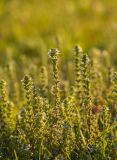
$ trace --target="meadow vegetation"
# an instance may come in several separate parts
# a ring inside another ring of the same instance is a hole
[[[15,63],[14,58],[12,57],[6,67],[1,75],[2,76],[6,77],[7,85],[4,80],[1,79],[0,84],[0,140],[0,157],[3,159],[19,159],[23,160],[30,159],[38,159],[42,160],[53,159],[65,160],[70,159],[76,160],[79,159],[100,160],[115,159],[117,155],[116,136],[116,117],[117,95],[117,73],[114,69],[109,67],[108,55],[109,56],[107,51],[100,52],[98,49],[94,51],[91,58],[84,52],[80,46],[75,46],[72,52],[73,61],[68,63],[73,66],[68,70],[67,64],[61,66],[62,70],[60,70],[59,59],[63,58],[60,49],[51,49],[48,53],[49,61],[47,67],[39,65],[39,59],[35,58],[35,63],[29,63],[28,59],[21,56],[20,63]],[[28,74],[24,76],[21,82],[18,80],[23,76],[23,72]],[[68,75],[73,78],[67,79]]]
[[[116,160],[117,154],[117,58],[116,53],[117,47],[116,42],[117,38],[116,21],[116,11],[117,5],[116,0],[107,1],[105,0],[88,0],[76,1],[68,0],[67,2],[64,0],[48,0],[48,2],[35,0],[23,0],[19,1],[11,0],[1,0],[0,3],[0,88],[0,160]],[[79,45],[73,46],[79,42],[83,47]]]

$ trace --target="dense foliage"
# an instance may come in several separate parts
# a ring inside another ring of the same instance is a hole
[[[115,160],[117,155],[116,136],[116,123],[117,89],[117,73],[114,68],[110,67],[109,56],[107,51],[94,50],[91,58],[84,52],[81,47],[75,46],[72,53],[72,60],[64,64],[60,61],[62,58],[62,53],[57,49],[51,49],[48,53],[49,61],[47,61],[46,66],[41,66],[41,61],[38,56],[31,58],[24,56],[15,57],[10,49],[6,55],[6,58],[10,62],[0,69],[0,77],[4,77],[5,81],[1,79],[0,84],[0,159],[9,160],[17,159],[18,160],[38,160],[36,159],[45,160],[79,160],[77,159],[86,160]],[[19,80],[24,76],[21,82]]]

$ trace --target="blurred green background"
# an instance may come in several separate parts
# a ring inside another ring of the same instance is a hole
[[[115,0],[63,0],[4,0],[0,0],[0,54],[8,52],[9,48],[13,50],[16,55],[26,54],[29,56],[36,56],[36,54],[41,54],[45,55],[50,48],[55,47],[60,47],[64,53],[69,55],[69,53],[76,43],[80,44],[85,50],[90,52],[93,47],[98,48],[102,50],[106,49],[110,52],[112,60],[116,66],[117,62],[117,13],[116,15],[117,7],[117,1]]]

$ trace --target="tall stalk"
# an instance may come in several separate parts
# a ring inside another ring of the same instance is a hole
[[[59,83],[59,79],[58,64],[58,56],[60,55],[60,51],[57,49],[51,49],[48,53],[52,61],[53,67],[53,72],[55,87],[55,105],[57,108],[60,104],[60,98]]]

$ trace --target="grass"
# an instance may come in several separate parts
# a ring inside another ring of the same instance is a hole
[[[101,49],[101,50],[106,49],[111,53],[111,58],[116,65],[117,58],[115,53],[117,48],[116,46],[117,36],[116,24],[117,14],[116,16],[117,5],[116,0],[109,1],[103,0],[95,0],[93,3],[92,0],[82,0],[82,2],[69,0],[67,2],[67,4],[65,0],[59,1],[61,0],[49,0],[48,3],[46,1],[28,0],[30,1],[24,0],[17,1],[13,0],[8,1],[6,0],[0,0],[0,20],[1,24],[0,29],[0,54],[5,53],[7,48],[13,48],[14,52],[20,54],[26,53],[24,54],[31,55],[32,51],[35,56],[38,52],[43,54],[45,56],[48,51],[48,49],[53,47],[53,46],[58,48],[58,42],[65,55],[69,55],[69,51],[76,43],[80,43],[84,49],[89,51],[94,47]]]

